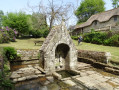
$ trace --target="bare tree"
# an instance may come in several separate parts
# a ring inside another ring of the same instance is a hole
[[[37,11],[38,12],[46,16],[49,26],[49,30],[51,30],[53,26],[53,25],[61,23],[61,22],[64,17],[65,21],[69,20],[69,18],[74,14],[69,12],[73,9],[73,4],[72,3],[68,3],[64,4],[63,1],[59,0],[61,1],[56,0],[58,1],[52,0],[48,0],[48,5],[43,4],[43,1],[41,0],[39,5],[38,6],[34,6],[34,7],[29,5],[29,4],[27,5],[31,8],[32,12],[36,11],[36,8],[38,8]],[[55,2],[60,2],[58,4]]]

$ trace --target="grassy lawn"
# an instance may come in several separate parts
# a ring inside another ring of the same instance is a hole
[[[112,56],[112,60],[117,61],[119,62],[119,47],[113,47],[107,46],[99,45],[88,43],[81,42],[83,43],[79,45],[77,45],[77,41],[75,40],[72,41],[75,43],[75,44],[77,48],[77,49],[81,50],[85,50],[98,51],[110,52]],[[17,39],[16,42],[12,42],[3,44],[0,44],[0,47],[9,46],[13,47],[17,49],[40,49],[41,45],[35,45],[34,42],[36,40],[46,40],[44,38],[40,38],[34,39],[36,38],[33,38],[29,39]]]
[[[12,42],[8,43],[0,44],[0,47],[9,46],[13,47],[17,49],[40,49],[41,45],[39,44],[35,45],[34,42],[34,41],[41,40],[46,40],[44,38],[40,38],[34,39],[36,38],[32,38],[28,39],[16,39],[16,42]]]
[[[77,48],[77,49],[81,50],[85,50],[98,51],[110,52],[112,56],[112,60],[117,61],[119,62],[119,47],[115,47],[107,46],[99,45],[88,43],[82,42],[82,44],[78,45],[77,46],[77,42],[78,41],[74,40],[73,41],[75,44]]]

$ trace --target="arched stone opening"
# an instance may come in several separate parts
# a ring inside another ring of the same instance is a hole
[[[67,69],[69,66],[69,53],[70,49],[68,45],[66,44],[62,44],[64,43],[60,44],[56,47],[55,52],[55,69],[56,71],[63,70]]]

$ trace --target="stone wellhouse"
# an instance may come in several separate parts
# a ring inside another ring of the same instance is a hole
[[[57,26],[52,29],[44,42],[40,50],[40,59],[42,63],[42,66],[46,72],[47,73],[51,74],[52,73],[55,71],[64,70],[74,70],[76,69],[77,57],[77,51],[68,32],[65,26],[64,22],[62,22],[62,24]]]

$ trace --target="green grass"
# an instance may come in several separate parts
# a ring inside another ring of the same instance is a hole
[[[31,39],[16,39],[16,42],[12,42],[8,43],[0,44],[0,47],[10,46],[15,48],[16,49],[40,49],[41,45],[40,44],[38,45],[39,44],[35,45],[34,42],[34,41],[39,40],[46,40],[43,38],[35,38],[37,39],[33,38],[29,38]]]
[[[78,45],[77,46],[77,42],[78,41],[74,40],[73,41],[75,44],[77,48],[77,49],[82,50],[86,50],[97,51],[110,52],[112,56],[112,59],[110,60],[117,61],[119,62],[119,47],[116,47],[106,46],[94,44],[82,42],[82,44]]]
[[[76,45],[77,49],[81,50],[85,50],[98,51],[110,52],[112,56],[112,60],[114,61],[118,61],[119,63],[119,47],[113,47],[107,46],[99,45],[88,43],[81,42],[83,43],[79,45],[77,45],[77,41],[75,40],[73,40],[74,44]],[[36,38],[33,38],[29,39],[17,39],[16,42],[12,42],[3,44],[0,44],[0,47],[9,46],[13,47],[17,49],[40,49],[41,45],[35,45],[34,42],[36,40],[46,40],[44,38],[40,38],[34,39]]]

